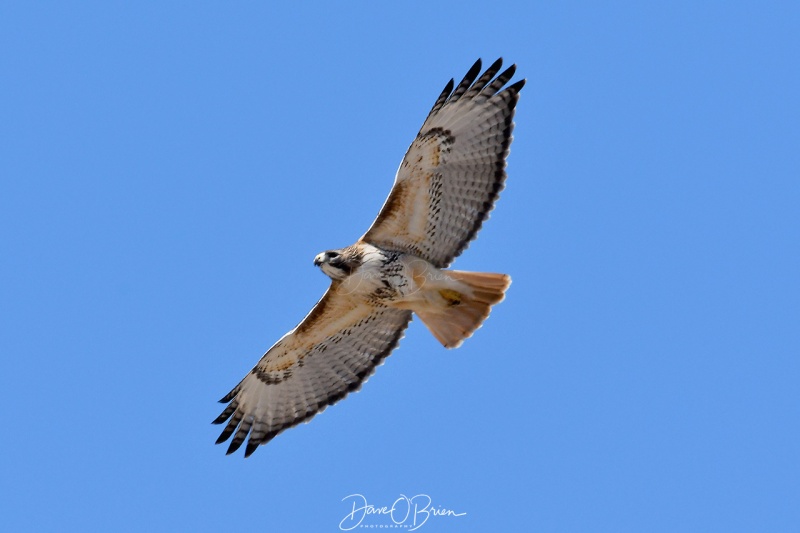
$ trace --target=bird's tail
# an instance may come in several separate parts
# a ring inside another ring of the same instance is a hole
[[[460,346],[463,340],[471,336],[489,315],[492,306],[502,301],[512,279],[506,274],[470,272],[453,270],[442,271],[449,278],[447,283],[425,288],[428,304],[414,310],[434,336],[447,348],[454,348]]]

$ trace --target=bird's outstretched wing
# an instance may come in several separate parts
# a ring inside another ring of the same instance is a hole
[[[455,89],[453,79],[449,82],[437,100],[416,138],[409,148],[398,170],[393,188],[377,218],[362,240],[380,247],[410,253],[423,258],[440,268],[448,266],[468,245],[487,218],[504,184],[506,160],[512,138],[514,109],[525,80],[521,80],[503,89],[515,72],[515,64],[495,78],[502,65],[502,59],[498,59],[479,77],[481,61],[477,61]]]
[[[265,444],[282,431],[309,419],[350,392],[358,389],[397,345],[411,319],[410,311],[375,306],[356,299],[338,289],[335,281],[305,319],[270,348],[248,375],[219,402],[229,404],[214,424],[228,423],[216,443],[222,443],[233,435],[227,454],[235,452],[249,435],[245,456],[251,455],[260,444]]]

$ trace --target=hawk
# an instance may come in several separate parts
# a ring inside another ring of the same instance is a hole
[[[515,72],[515,64],[498,75],[503,61],[499,58],[482,75],[480,58],[456,87],[452,78],[442,91],[400,164],[391,192],[371,227],[354,245],[318,254],[313,261],[332,281],[327,291],[301,323],[274,344],[240,383],[219,402],[229,404],[213,424],[227,423],[216,444],[233,437],[226,453],[234,453],[248,437],[245,457],[286,429],[307,420],[360,387],[398,344],[414,313],[446,348],[456,348],[482,324],[493,305],[501,301],[511,281],[505,274],[445,270],[476,236],[504,186],[506,161],[512,137],[514,111],[524,79],[504,88]]]

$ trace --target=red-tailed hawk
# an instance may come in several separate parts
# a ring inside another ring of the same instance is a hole
[[[230,403],[214,423],[228,423],[217,441],[218,445],[234,435],[226,453],[235,452],[249,435],[245,457],[284,430],[307,420],[361,386],[397,345],[414,312],[445,347],[456,348],[480,326],[494,305],[502,300],[511,280],[508,275],[444,270],[474,239],[504,186],[506,161],[512,137],[514,111],[524,79],[504,88],[515,72],[514,65],[497,75],[503,63],[500,58],[479,77],[482,62],[478,60],[455,89],[452,78],[441,93],[398,169],[393,188],[378,216],[367,232],[354,245],[318,254],[313,262],[333,280],[327,292],[300,324],[271,347],[252,370],[220,403]]]

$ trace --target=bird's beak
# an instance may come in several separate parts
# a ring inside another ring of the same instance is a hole
[[[320,266],[323,262],[323,255],[325,255],[321,253],[316,256],[313,261],[315,266]]]

